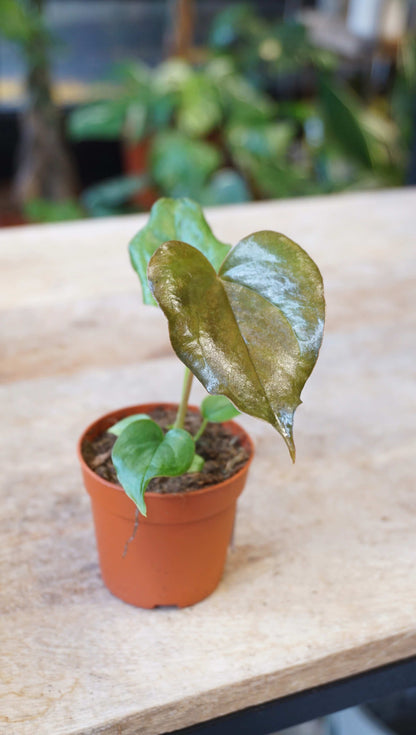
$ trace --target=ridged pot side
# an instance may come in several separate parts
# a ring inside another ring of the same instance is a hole
[[[135,413],[150,413],[154,408],[175,409],[177,405],[169,403],[150,403],[128,407],[106,414],[88,427],[78,442],[78,453],[85,486],[91,500],[101,572],[104,583],[113,594],[126,602],[140,607],[149,608],[165,605],[183,607],[194,604],[212,593],[221,579],[234,523],[237,499],[244,487],[254,450],[250,437],[239,425],[231,421],[224,424],[233,434],[238,436],[250,455],[247,463],[234,475],[223,482],[193,491],[172,494],[146,493],[147,517],[140,516],[136,534],[124,555],[126,543],[132,536],[137,508],[120,487],[101,478],[87,466],[82,455],[82,446],[85,440],[92,440],[122,418]],[[197,407],[189,407],[194,411],[198,411]]]

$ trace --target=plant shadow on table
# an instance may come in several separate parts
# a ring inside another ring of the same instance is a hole
[[[253,544],[240,544],[236,543],[231,545],[229,549],[224,577],[229,587],[242,584],[248,587],[258,578],[259,572],[259,566],[266,565],[269,570],[271,562],[274,568],[273,575],[278,574],[278,567],[274,560],[276,556],[276,545],[263,543]]]

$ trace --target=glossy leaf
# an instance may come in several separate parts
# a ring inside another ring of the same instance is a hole
[[[146,516],[146,507],[144,497],[145,491],[151,479],[155,477],[166,476],[177,476],[186,472],[192,463],[194,455],[194,442],[191,436],[187,431],[180,429],[173,429],[164,434],[161,428],[152,419],[142,419],[129,424],[120,435],[113,447],[112,458],[119,480],[126,493],[135,503],[142,514]]]
[[[162,198],[157,201],[152,208],[148,222],[145,227],[136,234],[129,245],[129,251],[132,264],[140,279],[142,288],[144,304],[155,304],[148,284],[147,273],[147,266],[152,255],[163,242],[171,240],[182,240],[187,242],[204,254],[217,270],[231,247],[216,239],[204,217],[202,209],[197,203],[185,198],[175,200],[167,198]]]
[[[203,400],[201,406],[201,414],[206,421],[216,423],[221,423],[232,419],[239,415],[239,412],[226,396],[218,395],[210,395]]]
[[[125,417],[109,428],[108,432],[118,437],[127,426],[139,420],[150,419],[149,415],[141,413],[143,414],[133,414]]]
[[[148,275],[153,293],[168,319],[172,345],[180,359],[187,365],[210,393],[225,395],[243,412],[266,420],[281,433],[294,460],[293,414],[300,401],[300,393],[316,361],[323,333],[324,303],[322,279],[317,266],[302,248],[284,236],[274,232],[262,231],[245,238],[230,251],[217,274],[202,254],[184,242],[167,242],[158,249],[149,263]]]

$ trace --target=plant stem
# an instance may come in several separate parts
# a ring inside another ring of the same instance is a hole
[[[173,428],[178,429],[178,428],[183,429],[188,406],[188,402],[192,384],[193,376],[192,372],[186,367],[185,370],[183,385],[181,399]]]
[[[203,433],[207,425],[208,421],[207,419],[203,419],[203,420],[199,429],[193,438],[195,443],[196,443]]]

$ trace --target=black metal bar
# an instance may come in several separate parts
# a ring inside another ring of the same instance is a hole
[[[353,706],[374,700],[416,685],[416,656],[408,659],[321,686],[278,699],[172,732],[162,735],[229,735],[234,732],[240,735],[265,735]]]

